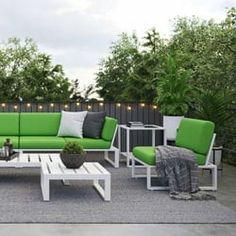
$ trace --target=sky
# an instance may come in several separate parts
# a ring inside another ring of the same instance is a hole
[[[168,37],[171,33],[174,18],[181,16],[185,16],[190,17],[194,15],[207,20],[213,18],[217,23],[224,19],[228,8],[236,5],[236,0],[0,0],[0,42],[5,41],[10,37],[16,36],[22,39],[29,37],[35,41],[41,51],[50,54],[55,64],[62,64],[66,74],[69,79],[79,79],[81,88],[87,85],[95,82],[95,74],[98,70],[98,64],[100,60],[108,55],[110,44],[118,39],[118,35],[124,32],[131,33],[136,32],[141,39],[145,32],[153,27],[155,27],[162,37]]]

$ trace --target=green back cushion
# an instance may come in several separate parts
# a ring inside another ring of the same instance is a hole
[[[105,121],[104,122],[101,136],[102,138],[103,139],[107,141],[112,141],[114,133],[115,132],[118,121],[116,119],[109,117],[105,117]]]
[[[60,120],[60,113],[42,113],[38,112],[36,113],[21,113],[20,124],[20,135],[25,136],[57,136],[58,128],[59,130]]]
[[[13,135],[18,135],[19,131],[19,113],[7,113],[3,112],[5,113],[0,113],[0,136],[1,136],[8,135],[6,136]]]
[[[210,143],[211,143],[214,131],[214,123],[209,121],[193,119],[185,118],[183,119],[182,119],[177,133],[176,140],[176,146],[185,148],[190,149],[196,153],[206,155],[209,149]]]

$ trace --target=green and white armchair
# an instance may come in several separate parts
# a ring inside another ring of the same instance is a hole
[[[204,190],[208,190],[217,191],[217,166],[210,162],[210,157],[216,134],[215,135],[214,130],[215,124],[209,121],[194,119],[187,118],[183,118],[178,129],[176,139],[176,146],[186,148],[193,151],[195,153],[198,166],[202,169],[208,169],[212,170],[212,186],[200,186],[200,189]],[[152,169],[155,169],[156,165],[156,156],[155,147],[145,146],[138,146],[133,148],[132,155],[132,176],[137,178],[141,177],[145,177],[147,180],[147,189],[152,190],[167,190],[169,187],[159,186],[151,186],[151,178],[157,175],[152,175]],[[146,169],[146,174],[142,175],[135,173],[137,167],[135,162],[141,163]]]

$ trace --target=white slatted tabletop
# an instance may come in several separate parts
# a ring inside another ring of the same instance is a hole
[[[41,167],[41,164],[44,163],[60,162],[61,161],[59,155],[60,154],[41,153],[20,153],[19,156],[10,161],[5,161],[1,160],[0,163],[0,168],[3,167],[24,168],[22,167]]]

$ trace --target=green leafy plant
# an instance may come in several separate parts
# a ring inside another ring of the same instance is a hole
[[[218,138],[220,133],[225,124],[232,116],[230,108],[233,103],[236,96],[235,94],[231,93],[225,94],[219,91],[201,91],[201,93],[197,98],[197,103],[195,109],[195,114],[194,112],[195,117],[200,119],[209,120],[215,123],[215,132],[217,133],[218,137],[216,136],[217,137],[216,144],[219,145],[219,140]]]
[[[63,148],[62,153],[73,154],[85,154],[85,152],[83,148],[79,142],[77,141],[70,141],[66,142],[66,143]]]
[[[190,76],[190,70],[178,69],[175,58],[171,55],[167,56],[166,68],[159,81],[157,87],[157,95],[156,102],[160,108],[161,113],[165,115],[170,115],[174,116],[183,115],[188,111],[188,105],[191,100],[192,92],[192,87],[189,82]]]

